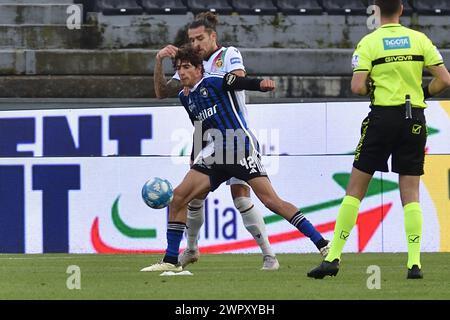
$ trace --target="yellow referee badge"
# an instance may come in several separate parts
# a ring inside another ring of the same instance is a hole
[[[421,133],[422,125],[420,125],[414,124],[412,128],[412,134],[420,135],[419,134]]]

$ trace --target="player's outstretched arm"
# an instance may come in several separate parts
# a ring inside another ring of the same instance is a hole
[[[176,96],[176,95],[181,89],[179,81],[172,79],[167,82],[164,75],[163,64],[163,60],[166,58],[173,58],[178,50],[178,48],[172,45],[168,45],[157,53],[156,58],[154,70],[154,87],[155,93],[157,98],[162,99],[172,96]]]
[[[223,88],[228,91],[237,90],[241,90],[260,91],[264,92],[269,91],[273,91],[275,88],[275,83],[273,80],[244,77],[239,77],[232,73],[228,73],[224,76],[223,83]]]
[[[246,76],[246,72],[245,71],[241,69],[236,69],[238,70],[234,70],[229,73],[232,73],[239,77],[244,77]]]

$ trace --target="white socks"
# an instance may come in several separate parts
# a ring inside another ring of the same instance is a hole
[[[252,202],[251,198],[245,197],[241,197],[234,199],[235,206],[241,213],[244,225],[253,237],[260,247],[262,251],[263,255],[275,256],[270,245],[267,234],[264,221],[262,216],[257,210]]]
[[[235,208],[236,207],[242,215],[243,222],[245,227],[253,237],[261,249],[263,255],[275,256],[269,242],[264,221],[262,216],[255,207],[252,202],[251,198],[245,197],[241,197],[234,199]],[[204,214],[203,210],[204,204],[204,200],[194,199],[188,205],[188,210],[186,226],[187,248],[191,250],[198,250],[198,239],[201,227],[204,222]]]
[[[204,214],[203,212],[204,200],[194,199],[188,204],[188,210],[186,226],[187,244],[187,248],[191,250],[198,250],[198,240],[200,229],[204,222]]]

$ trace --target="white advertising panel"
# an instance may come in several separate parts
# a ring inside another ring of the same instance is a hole
[[[148,208],[141,199],[141,188],[145,181],[156,176],[168,179],[175,186],[180,183],[188,169],[185,165],[174,164],[171,157],[102,157],[98,158],[46,158],[0,159],[0,173],[3,179],[0,185],[5,193],[2,200],[4,208],[13,208],[15,215],[10,217],[9,226],[22,225],[23,232],[19,234],[8,233],[1,235],[11,248],[23,246],[23,252],[32,253],[46,252],[101,253],[140,252],[162,252],[166,247],[167,209],[156,210]],[[331,239],[337,213],[349,175],[352,160],[351,156],[293,156],[280,158],[280,171],[270,177],[274,187],[282,198],[302,208],[305,215],[327,239]],[[393,174],[377,174],[360,209],[359,219],[349,239],[345,250],[351,252],[394,252],[406,250],[403,222],[403,210],[399,199],[397,177]],[[259,252],[258,247],[244,227],[239,212],[234,208],[228,186],[224,184],[215,192],[209,195],[205,211],[205,224],[201,231],[200,246],[201,252]],[[255,204],[265,216],[267,228],[275,252],[316,252],[314,245],[286,221],[270,212],[253,196]],[[423,251],[438,251],[445,247],[441,240],[441,233],[445,226],[440,223],[442,216],[449,213],[441,211],[434,201],[436,195],[430,194],[431,186],[426,183],[421,183],[421,200],[424,214]],[[12,193],[21,194],[22,204]],[[7,183],[13,190],[6,190]]]
[[[0,252],[71,252],[75,253],[162,252],[165,247],[166,210],[151,210],[141,200],[140,189],[147,179],[157,176],[168,179],[176,186],[187,172],[192,138],[192,126],[182,107],[143,107],[139,108],[118,108],[5,111],[0,112],[0,246]],[[278,193],[285,199],[297,205],[326,238],[331,239],[335,220],[352,164],[351,154],[359,139],[360,123],[370,110],[366,103],[314,103],[308,104],[249,105],[250,124],[261,143],[264,164]],[[421,199],[424,215],[423,251],[450,251],[450,235],[444,231],[450,229],[450,117],[450,102],[430,102],[427,110],[428,140],[425,172],[421,184]],[[393,252],[406,250],[403,227],[403,210],[399,199],[397,175],[377,173],[368,194],[361,207],[360,217],[346,247],[347,251]],[[234,207],[228,186],[224,185],[208,197],[200,243],[202,252],[259,252],[255,242],[243,226],[240,214]],[[315,247],[288,223],[271,213],[253,196],[256,205],[264,215],[271,242],[276,252],[315,252]]]
[[[172,156],[189,155],[192,148],[192,138],[193,128],[183,107],[152,107],[130,108],[122,108],[4,111],[0,112],[0,156],[102,156],[125,155],[161,155]],[[258,138],[263,154],[306,155],[333,154],[348,154],[353,152],[359,140],[361,123],[370,110],[367,102],[344,102],[336,103],[276,104],[248,105],[251,130]],[[429,154],[450,154],[450,102],[430,102],[426,112],[429,137],[427,146]]]

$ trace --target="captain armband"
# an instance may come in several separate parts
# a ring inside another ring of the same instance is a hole
[[[244,90],[257,91],[261,91],[260,84],[262,80],[261,79],[244,77],[239,77],[232,73],[228,73],[224,76],[223,83],[223,88],[228,91],[233,90]]]

